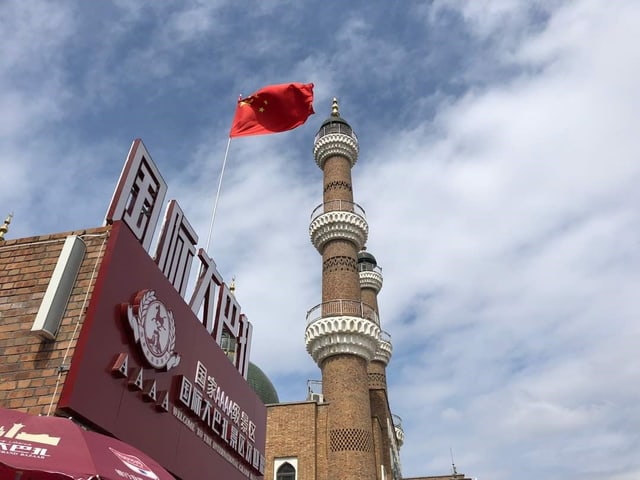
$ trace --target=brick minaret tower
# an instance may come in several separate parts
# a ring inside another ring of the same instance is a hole
[[[369,232],[363,209],[353,202],[351,171],[357,160],[358,150],[357,137],[348,123],[340,117],[336,98],[334,99],[331,116],[323,123],[316,137],[313,150],[316,162],[323,171],[323,204],[313,212],[310,227],[311,242],[322,256],[322,303],[308,312],[305,336],[307,349],[322,371],[323,397],[328,404],[328,478],[344,480],[376,480],[376,474],[367,368],[377,349],[380,331],[377,313],[373,307],[362,302],[357,262],[358,251],[364,246]]]
[[[380,441],[382,448],[382,457],[380,461],[388,475],[393,474],[391,478],[400,478],[399,450],[404,436],[398,417],[391,414],[388,401],[386,375],[386,369],[392,354],[391,336],[385,331],[381,331],[375,354],[368,366],[368,378],[372,417],[377,421],[382,434]],[[358,267],[362,302],[374,308],[379,319],[379,314],[377,296],[382,287],[383,282],[382,271],[373,255],[364,249],[358,253]]]

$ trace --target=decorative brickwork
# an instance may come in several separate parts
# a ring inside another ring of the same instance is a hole
[[[333,181],[326,184],[324,188],[323,193],[326,193],[331,190],[348,190],[346,191],[352,192],[352,187],[350,183],[345,181]]]
[[[386,377],[384,374],[380,373],[368,373],[369,384],[369,388],[386,388]]]
[[[371,452],[373,449],[373,443],[371,431],[356,429],[337,429],[329,431],[330,437],[330,449],[332,452],[345,451],[354,451]]]
[[[353,194],[352,189],[346,189],[336,188],[324,189],[324,186],[336,183],[342,183],[352,185],[351,168],[350,162],[345,158],[339,156],[328,159],[324,167],[323,178],[323,201],[331,203],[338,200],[340,201],[353,202]]]
[[[337,299],[348,299],[360,302],[361,298],[357,270],[348,269],[342,270],[337,270],[324,270],[322,277],[322,301]],[[349,257],[355,260],[357,255],[357,251],[353,243],[346,240],[332,240],[323,248],[323,263],[331,258],[340,257]]]
[[[342,271],[346,270],[355,272],[357,268],[357,262],[354,258],[346,256],[339,256],[326,259],[323,263],[323,273],[333,272],[338,271]]]

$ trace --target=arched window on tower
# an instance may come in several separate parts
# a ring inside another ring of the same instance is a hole
[[[276,476],[276,480],[296,480],[296,469],[288,462],[281,465],[277,470]]]

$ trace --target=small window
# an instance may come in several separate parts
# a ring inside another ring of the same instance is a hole
[[[276,480],[296,480],[296,469],[288,462],[283,464],[278,468],[276,476]]]

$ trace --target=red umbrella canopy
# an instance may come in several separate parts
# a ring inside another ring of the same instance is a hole
[[[0,409],[0,480],[88,480],[92,479],[109,480],[176,480],[153,459],[130,445],[110,437],[85,430],[70,420],[60,417],[33,416],[20,411]]]

